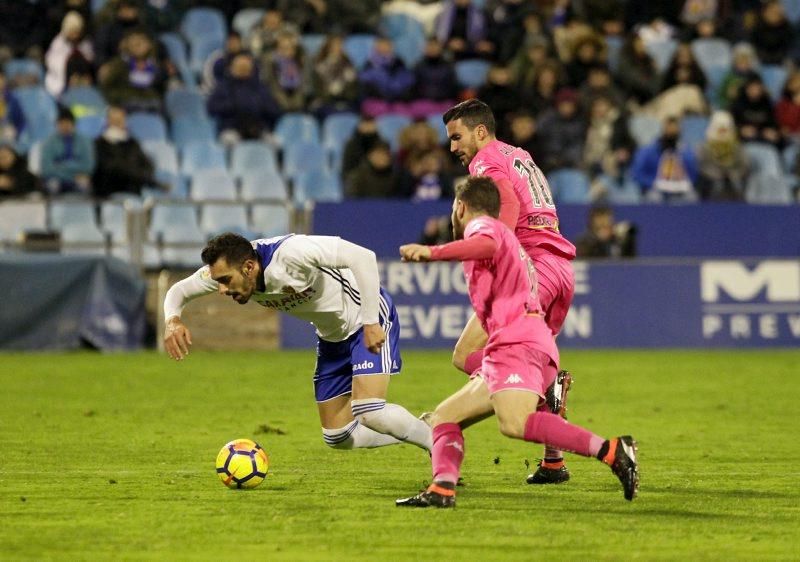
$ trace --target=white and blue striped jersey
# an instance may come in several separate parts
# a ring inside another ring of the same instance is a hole
[[[378,323],[380,307],[380,285],[375,253],[335,236],[291,235],[252,241],[262,267],[265,291],[252,294],[251,300],[263,306],[282,311],[314,324],[318,336],[324,340],[333,342],[344,341],[364,324]],[[164,305],[166,319],[180,315],[184,307],[191,299],[218,291],[218,284],[211,278],[208,266],[204,266],[191,276],[173,285],[167,293]]]

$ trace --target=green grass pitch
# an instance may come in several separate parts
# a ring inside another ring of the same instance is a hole
[[[311,389],[312,353],[192,353],[186,362],[174,363],[157,354],[108,355],[88,354],[0,355],[0,560],[473,560],[596,559],[767,560],[800,558],[800,370],[800,351],[742,352],[565,352],[562,360],[577,378],[570,399],[570,419],[606,436],[631,432],[639,441],[642,478],[639,498],[628,504],[614,475],[597,461],[569,456],[573,480],[562,486],[541,488],[525,485],[525,458],[534,464],[542,448],[501,437],[492,419],[466,431],[465,488],[460,489],[455,511],[395,509],[394,498],[416,492],[430,476],[428,455],[408,445],[371,450],[333,451],[323,445]],[[404,373],[393,381],[389,397],[417,414],[430,408],[464,381],[449,366],[449,353],[406,352]],[[223,443],[238,437],[253,437],[269,452],[271,464],[268,480],[254,491],[227,490],[214,474],[214,457]]]

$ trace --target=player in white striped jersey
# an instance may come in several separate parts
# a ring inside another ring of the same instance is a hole
[[[315,326],[318,339],[314,386],[324,440],[329,446],[339,449],[382,446],[406,441],[430,451],[432,440],[430,428],[400,405],[385,402],[390,376],[399,373],[402,365],[398,347],[400,327],[391,297],[380,287],[376,257],[372,251],[337,237],[294,235],[250,241],[237,234],[225,233],[210,240],[201,256],[205,266],[169,288],[164,303],[166,324],[165,347],[171,357],[179,361],[187,356],[192,334],[179,318],[184,307],[193,298],[217,292],[245,305],[249,300],[308,321]]]

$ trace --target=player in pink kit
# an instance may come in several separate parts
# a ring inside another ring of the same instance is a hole
[[[574,296],[574,277],[570,261],[575,258],[575,247],[560,234],[556,207],[546,179],[528,152],[497,140],[495,136],[495,121],[491,108],[475,98],[458,104],[446,112],[443,117],[450,141],[450,148],[468,168],[471,176],[483,176],[492,178],[500,193],[501,203],[499,219],[513,231],[532,260],[538,273],[539,297],[546,323],[554,337],[561,329]],[[487,335],[474,315],[467,324],[454,349],[453,362],[456,367],[471,375],[480,364]],[[569,480],[569,473],[564,463],[561,451],[545,447],[544,459],[526,481],[531,484],[561,483]],[[557,376],[552,389],[547,391],[551,411],[565,415],[566,395],[572,380],[568,372],[562,371]]]
[[[499,221],[500,197],[492,179],[473,177],[457,189],[452,214],[455,242],[433,247],[414,244],[401,246],[400,253],[405,261],[461,260],[463,264],[471,301],[479,321],[488,336],[480,367],[462,388],[439,404],[432,415],[433,439],[432,457],[433,484],[417,495],[397,501],[395,505],[413,507],[455,507],[455,489],[464,455],[463,429],[493,414],[497,415],[500,432],[509,437],[550,445],[585,456],[594,456],[610,466],[623,485],[624,497],[630,501],[636,496],[639,480],[635,441],[629,435],[606,440],[550,412],[544,401],[545,390],[557,376],[558,352],[539,304],[536,273],[529,257],[512,232]]]

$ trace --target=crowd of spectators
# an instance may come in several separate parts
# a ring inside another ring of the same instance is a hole
[[[789,155],[800,134],[800,73],[794,69],[800,54],[800,35],[779,0],[541,0],[393,0],[106,0],[0,0],[0,64],[23,57],[43,64],[42,86],[58,101],[70,88],[95,87],[108,105],[103,131],[93,140],[75,130],[76,107],[60,107],[54,133],[42,143],[37,177],[26,170],[24,148],[19,141],[27,125],[13,89],[36,84],[37,77],[19,72],[12,81],[0,73],[0,194],[76,192],[104,198],[116,191],[139,192],[145,186],[160,187],[152,163],[126,128],[126,112],[150,112],[166,116],[165,92],[190,86],[161,38],[163,33],[178,31],[187,9],[211,6],[225,16],[227,33],[218,49],[208,53],[201,72],[193,68],[221,143],[228,145],[245,140],[269,140],[280,115],[305,111],[321,121],[341,111],[360,114],[360,121],[343,150],[338,168],[346,197],[396,197],[421,200],[451,197],[455,179],[466,172],[451,156],[437,128],[428,120],[459,100],[477,96],[489,104],[496,114],[499,138],[527,149],[546,175],[565,168],[581,170],[590,183],[588,199],[646,201],[744,200],[756,164],[746,146],[757,142]],[[398,52],[395,37],[380,25],[382,10],[401,9],[419,16],[424,34],[417,57]],[[712,73],[698,56],[697,41],[719,39],[732,46],[730,65]],[[344,49],[344,39],[359,32],[377,36],[364,65],[356,64]],[[412,122],[396,139],[382,138],[374,121],[384,115],[402,115]],[[473,85],[458,81],[457,64],[476,59],[489,63],[485,79]],[[239,11],[253,8],[265,11],[244,34],[231,25]],[[700,138],[684,139],[683,119],[705,117],[707,124]],[[325,35],[321,47],[312,54],[302,39],[309,34]],[[779,69],[786,83],[766,84],[764,69]],[[637,135],[638,122],[656,123],[655,134]],[[791,160],[785,175],[795,174]]]

